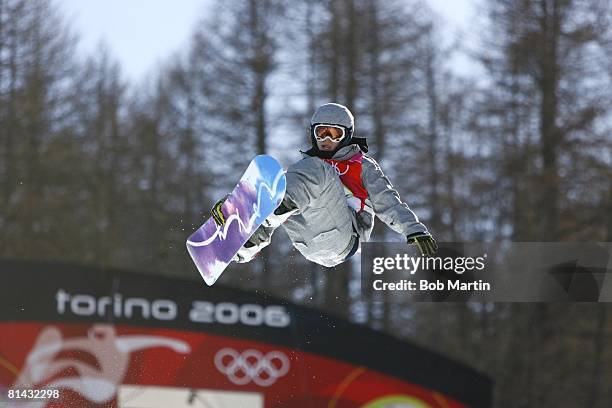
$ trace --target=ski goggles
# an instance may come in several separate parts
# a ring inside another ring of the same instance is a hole
[[[339,143],[345,138],[346,134],[344,127],[335,125],[323,124],[316,124],[313,130],[314,136],[317,141],[322,142],[328,139],[334,143]]]

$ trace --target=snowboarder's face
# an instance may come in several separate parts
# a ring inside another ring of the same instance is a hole
[[[322,151],[332,151],[336,149],[340,141],[344,139],[345,133],[344,129],[338,126],[322,125],[317,125],[314,129],[314,134],[317,144],[318,149]]]
[[[334,143],[328,139],[329,140],[321,141],[317,141],[317,146],[319,150],[324,151],[332,151],[336,149],[337,145],[338,144]]]

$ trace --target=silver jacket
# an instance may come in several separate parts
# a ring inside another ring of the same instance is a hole
[[[321,265],[331,267],[343,262],[357,240],[361,242],[368,241],[374,225],[374,215],[395,231],[405,236],[417,232],[427,232],[426,228],[399,195],[374,159],[364,154],[361,177],[363,185],[368,192],[365,210],[356,212],[347,205],[347,192],[334,168],[321,158],[306,156],[287,169],[287,189],[284,202],[289,207],[295,209],[282,225],[297,250],[306,258]],[[279,225],[278,217],[273,215],[266,220],[250,239],[254,246],[241,249],[235,259],[239,262],[248,262],[263,248],[269,244],[275,227]],[[334,160],[347,160],[360,152],[360,147],[354,144],[339,149],[333,156]]]

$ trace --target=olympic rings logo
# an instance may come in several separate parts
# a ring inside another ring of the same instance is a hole
[[[331,163],[331,165],[339,176],[345,175],[349,170],[349,165],[346,165],[346,169],[343,171],[341,171],[338,165],[338,163]]]
[[[249,349],[241,353],[231,348],[223,348],[216,353],[214,360],[215,366],[222,374],[226,375],[231,382],[237,385],[245,385],[252,381],[256,384],[262,387],[268,387],[275,383],[277,379],[287,374],[290,367],[290,363],[288,357],[284,354],[278,351],[270,351],[265,355],[257,350]]]

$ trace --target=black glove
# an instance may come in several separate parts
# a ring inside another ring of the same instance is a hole
[[[417,232],[407,236],[407,243],[412,244],[417,246],[423,256],[432,256],[438,251],[438,246],[434,238],[427,232]]]
[[[226,218],[222,211],[221,207],[226,200],[229,195],[226,195],[225,197],[216,202],[213,206],[211,210],[211,215],[217,225],[220,226],[224,225],[226,221]]]

